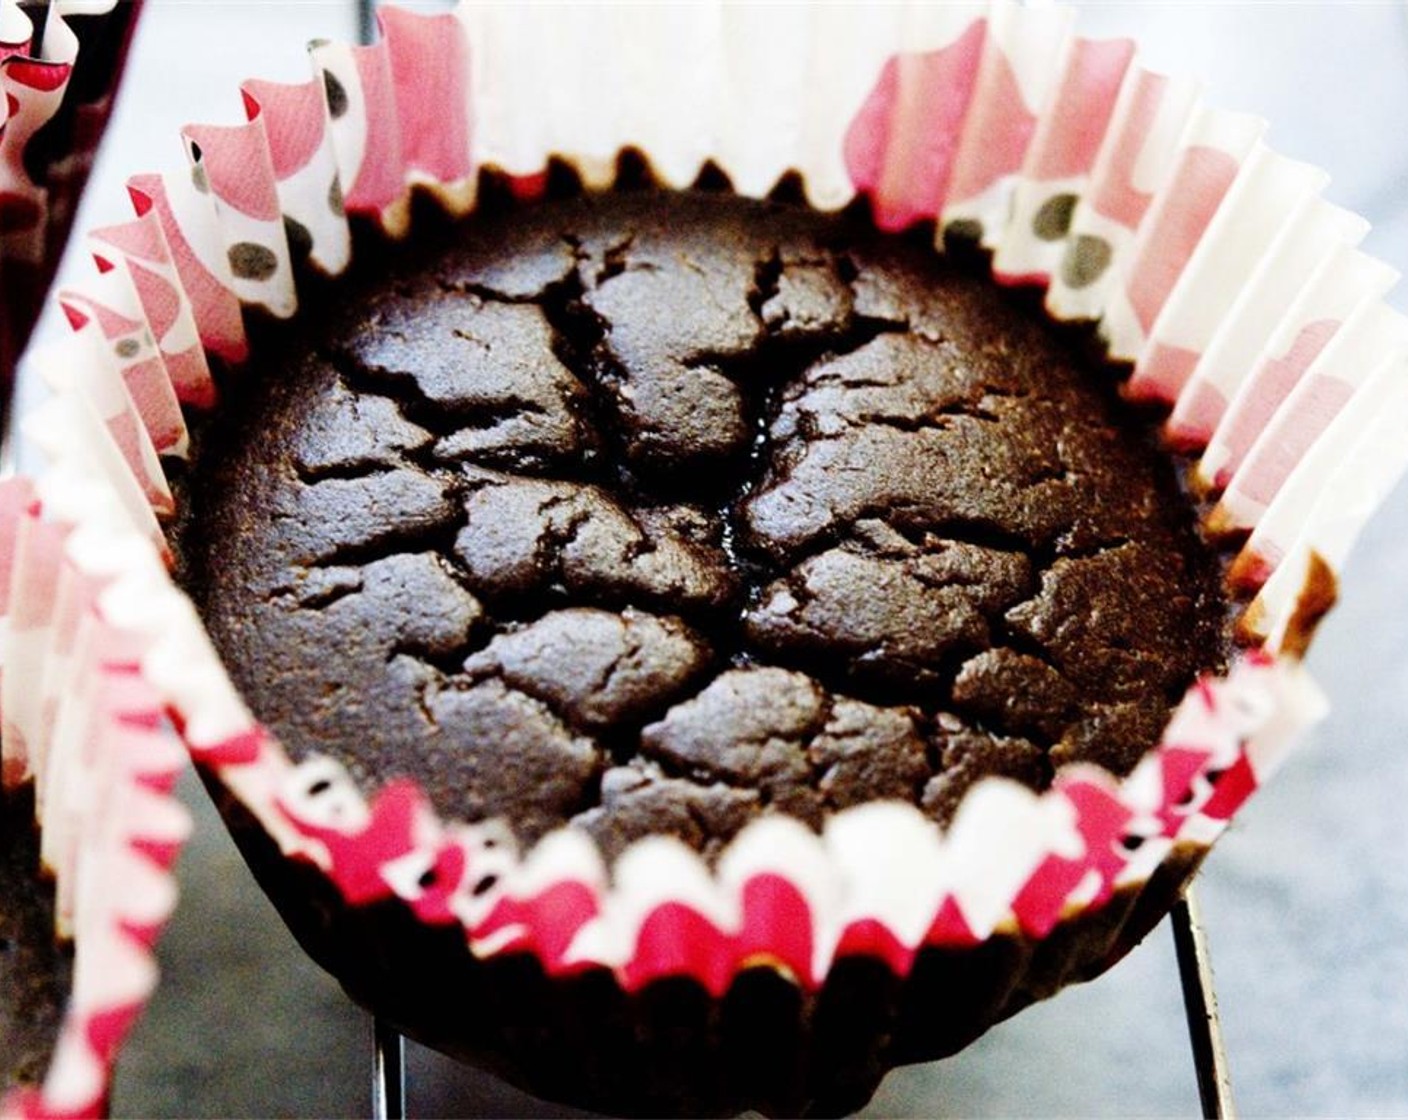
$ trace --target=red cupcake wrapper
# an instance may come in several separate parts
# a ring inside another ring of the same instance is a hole
[[[1350,543],[1408,461],[1382,416],[1398,397],[1407,336],[1379,300],[1383,270],[1353,256],[1363,225],[1317,198],[1324,177],[1263,147],[1259,120],[1203,107],[1191,85],[1140,69],[1131,43],[1072,39],[1067,12],[997,3],[851,11],[829,8],[632,8],[625,36],[617,13],[568,8],[550,29],[511,9],[477,6],[429,18],[386,9],[375,47],[316,46],[313,79],[297,86],[245,83],[246,125],[187,128],[188,171],[132,179],[137,221],[102,233],[101,257],[124,296],[101,298],[93,285],[61,296],[86,356],[52,361],[53,381],[72,386],[33,427],[67,486],[105,487],[108,511],[135,539],[159,541],[153,510],[169,499],[150,469],[156,452],[181,453],[169,397],[202,404],[212,390],[190,336],[225,361],[243,356],[242,304],[288,316],[297,306],[289,228],[319,267],[335,272],[347,258],[347,212],[404,232],[412,186],[431,190],[454,213],[471,207],[478,168],[507,169],[524,195],[541,189],[549,155],[566,153],[596,183],[622,145],[641,147],[667,182],[684,184],[712,157],[744,192],[761,192],[795,168],[815,203],[834,207],[866,192],[883,226],[929,219],[979,235],[1004,280],[1048,284],[1048,305],[1057,316],[1098,319],[1115,355],[1134,363],[1128,392],[1173,406],[1169,437],[1188,450],[1236,428],[1240,458],[1204,464],[1203,478],[1226,489],[1213,521],[1252,533],[1235,569],[1248,588],[1265,585],[1241,622],[1254,647],[1222,678],[1201,678],[1180,704],[1161,741],[1123,782],[1088,767],[1067,769],[1042,796],[995,778],[974,787],[946,832],[908,806],[875,803],[835,815],[819,835],[782,816],[746,828],[712,869],[676,840],[642,839],[608,868],[586,834],[565,828],[519,854],[504,822],[440,822],[414,784],[396,781],[366,796],[327,758],[294,765],[237,696],[186,600],[146,571],[104,600],[114,619],[145,636],[142,674],[171,710],[194,757],[234,793],[287,854],[318,865],[351,904],[399,897],[427,924],[458,924],[478,954],[530,950],[555,974],[603,964],[630,990],[662,976],[687,975],[720,992],[745,963],[767,958],[805,987],[818,985],[838,956],[877,954],[903,974],[921,945],[964,945],[1015,928],[1034,937],[1151,875],[1177,843],[1209,844],[1323,705],[1297,660]],[[154,345],[114,352],[145,321]],[[1297,339],[1312,323],[1325,343],[1314,355]],[[1324,283],[1330,268],[1353,276],[1346,287]]]

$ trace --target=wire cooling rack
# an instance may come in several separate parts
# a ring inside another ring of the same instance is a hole
[[[1170,919],[1189,1034],[1191,1054],[1203,1116],[1211,1120],[1232,1120],[1236,1117],[1228,1062],[1223,1044],[1207,937],[1194,891],[1190,888],[1171,911]],[[373,1120],[404,1120],[408,1117],[405,1051],[404,1040],[395,1029],[378,1019],[372,1021],[372,1080],[371,1095]]]

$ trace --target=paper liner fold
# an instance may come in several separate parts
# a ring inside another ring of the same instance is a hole
[[[589,184],[604,184],[620,148],[638,146],[668,183],[684,185],[711,159],[746,193],[761,193],[795,169],[814,203],[834,208],[863,192],[888,229],[927,219],[991,248],[999,279],[1048,285],[1046,305],[1057,318],[1096,320],[1115,357],[1133,364],[1128,393],[1170,406],[1169,441],[1203,456],[1198,478],[1220,498],[1215,527],[1249,536],[1235,570],[1256,596],[1242,624],[1258,645],[1188,691],[1163,737],[1126,780],[1074,767],[1041,796],[993,778],[972,789],[947,832],[904,805],[874,804],[834,815],[820,836],[785,818],[761,819],[731,843],[713,870],[676,841],[657,836],[632,845],[609,872],[586,834],[565,829],[518,853],[500,821],[440,822],[413,784],[362,791],[327,758],[293,764],[236,695],[189,604],[170,585],[149,548],[100,593],[104,617],[140,638],[140,677],[170,713],[196,760],[228,787],[286,853],[318,866],[351,904],[397,897],[427,924],[458,924],[477,954],[531,951],[551,975],[604,965],[631,991],[659,977],[688,974],[718,993],[749,962],[765,958],[803,987],[816,988],[837,958],[865,952],[905,973],[921,945],[967,945],[1002,930],[1037,938],[1154,875],[1177,850],[1208,845],[1323,706],[1297,659],[1317,598],[1366,520],[1408,463],[1385,409],[1402,403],[1405,331],[1381,301],[1389,273],[1355,251],[1364,223],[1320,200],[1324,174],[1268,150],[1260,119],[1205,107],[1195,84],[1144,70],[1131,43],[1074,39],[1066,10],[999,3],[843,8],[569,8],[546,24],[505,5],[467,5],[448,17],[384,11],[381,42],[369,47],[316,44],[309,84],[244,83],[245,123],[184,130],[190,171],[131,180],[141,228],[105,232],[99,240],[144,282],[104,295],[98,283],[65,294],[86,371],[112,335],[101,323],[144,317],[154,342],[141,351],[142,369],[63,378],[69,411],[36,424],[55,467],[45,484],[55,500],[77,506],[79,490],[102,491],[104,525],[139,542],[154,541],[152,451],[180,454],[181,438],[147,379],[158,365],[187,404],[209,401],[208,371],[186,346],[192,327],[208,353],[229,363],[245,355],[240,303],[293,313],[295,260],[335,273],[347,260],[345,213],[404,232],[412,186],[432,191],[454,213],[470,206],[478,169],[498,166],[532,195],[555,154],[574,161]],[[10,597],[4,716],[21,730],[24,765],[47,750],[44,720],[20,688],[66,649]],[[16,572],[64,543],[42,520],[16,538]]]

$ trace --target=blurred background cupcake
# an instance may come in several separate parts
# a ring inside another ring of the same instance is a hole
[[[27,342],[72,227],[74,215],[110,114],[140,6],[140,0],[5,0],[0,5],[0,83],[7,96],[0,114],[0,417],[4,417],[16,360]]]
[[[1336,709],[1290,766],[1253,802],[1202,878],[1238,1100],[1247,1113],[1381,1114],[1408,1111],[1408,998],[1408,885],[1391,858],[1408,840],[1396,803],[1408,788],[1408,765],[1397,745],[1408,718],[1398,679],[1408,667],[1408,646],[1394,620],[1401,550],[1408,549],[1408,512],[1399,498],[1371,528],[1346,575],[1346,594],[1316,644],[1310,664]],[[369,1030],[364,1018],[291,942],[215,822],[209,822],[183,863],[184,904],[162,949],[166,983],[127,1054],[113,1105],[116,1115],[340,1114],[365,1112],[370,1089]],[[1399,5],[1338,10],[1295,6],[1168,7],[1092,8],[1079,19],[1084,35],[1133,35],[1147,66],[1207,78],[1213,103],[1268,116],[1276,149],[1334,172],[1329,197],[1374,221],[1366,249],[1394,264],[1408,262],[1408,153],[1383,140],[1408,107],[1401,75],[1408,58],[1408,10]],[[1022,1014],[952,1060],[893,1073],[867,1114],[1187,1114],[1197,1107],[1172,954],[1161,932],[1110,975]],[[78,223],[87,229],[127,218],[122,181],[134,169],[174,165],[180,124],[239,120],[237,82],[248,75],[295,81],[308,75],[302,40],[356,35],[360,11],[351,3],[152,3],[133,55],[132,81]],[[410,1055],[412,1115],[570,1114],[529,1100],[413,1047]],[[89,270],[76,247],[65,267],[82,276]]]
[[[95,1115],[107,1109],[111,1061],[156,980],[150,949],[175,901],[169,869],[189,828],[189,817],[168,795],[185,753],[141,691],[123,687],[112,630],[86,610],[89,601],[74,566],[58,561],[58,536],[29,524],[27,560],[18,556],[16,520],[37,498],[29,480],[9,478],[11,447],[0,437],[0,615],[8,636],[42,626],[63,653],[43,664],[34,656],[5,660],[6,694],[37,700],[41,675],[90,669],[92,688],[66,689],[56,703],[30,707],[41,732],[29,740],[18,734],[9,705],[0,738],[0,928],[0,1115]],[[0,435],[6,434],[17,361],[30,335],[60,260],[121,79],[141,0],[0,0],[0,323]],[[66,626],[48,627],[53,599],[66,596]]]

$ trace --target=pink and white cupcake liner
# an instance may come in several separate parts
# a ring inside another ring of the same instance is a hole
[[[1364,224],[1320,199],[1324,175],[1266,149],[1261,120],[1204,106],[1193,84],[1145,71],[1133,43],[1076,39],[1066,10],[995,4],[834,7],[563,9],[546,22],[510,6],[474,5],[431,18],[386,9],[375,47],[316,46],[308,85],[244,84],[246,124],[184,130],[190,169],[131,180],[141,231],[103,230],[104,261],[150,262],[134,302],[87,285],[63,295],[76,335],[47,365],[63,391],[32,429],[54,463],[42,486],[66,510],[99,493],[107,530],[130,542],[101,601],[105,619],[141,638],[140,677],[170,714],[194,758],[232,791],[287,855],[318,865],[351,904],[398,897],[428,924],[458,925],[477,954],[530,950],[552,975],[606,965],[628,990],[664,976],[689,975],[719,993],[746,962],[765,956],[803,987],[817,987],[838,956],[874,954],[904,974],[922,945],[969,945],[999,931],[1037,936],[1150,876],[1176,845],[1209,845],[1323,706],[1298,657],[1347,549],[1408,462],[1387,418],[1404,393],[1405,332],[1381,301],[1388,272],[1355,250]],[[633,844],[609,870],[588,835],[566,828],[519,852],[505,821],[441,822],[411,782],[365,791],[325,757],[294,764],[236,694],[190,606],[163,573],[149,464],[157,452],[180,454],[180,441],[141,387],[159,362],[178,400],[200,404],[209,384],[186,344],[190,324],[208,353],[230,362],[245,354],[240,304],[286,316],[296,309],[295,251],[329,273],[346,263],[347,214],[405,233],[412,187],[429,191],[455,214],[471,207],[479,168],[503,169],[525,197],[542,190],[550,156],[571,158],[589,184],[607,183],[618,150],[640,148],[667,184],[686,185],[711,158],[744,193],[761,193],[795,169],[814,205],[837,208],[864,192],[886,228],[928,219],[991,248],[1000,280],[1047,285],[1047,306],[1056,317],[1096,320],[1115,357],[1133,364],[1129,393],[1171,407],[1170,441],[1204,457],[1197,478],[1219,496],[1214,527],[1248,534],[1235,573],[1255,596],[1241,622],[1252,648],[1189,690],[1160,741],[1123,782],[1090,767],[1068,768],[1043,795],[995,778],[976,785],[944,831],[910,807],[880,802],[836,814],[819,834],[781,815],[758,820],[711,867],[679,842],[659,835]],[[29,735],[41,726],[50,638],[10,619],[5,715]],[[112,361],[104,314],[126,321],[139,311],[152,335],[139,378]],[[9,694],[11,665],[39,684],[38,701]],[[18,535],[16,569],[36,567],[27,552],[43,534]]]
[[[6,1118],[93,1117],[105,1115],[115,1051],[156,986],[152,948],[176,901],[173,863],[190,829],[189,815],[171,793],[187,754],[167,719],[165,702],[140,669],[143,637],[113,622],[103,599],[144,571],[160,579],[162,563],[154,546],[130,529],[107,490],[75,488],[59,474],[36,482],[16,477],[0,484],[0,605],[6,621],[0,644],[4,695],[3,776],[6,787],[34,781],[44,869],[55,877],[57,935],[74,941],[74,964],[69,1002],[49,1068],[41,1084],[0,1098],[0,1115]]]
[[[70,88],[75,71],[87,61],[86,48],[73,25],[73,17],[109,19],[129,28],[139,0],[49,0],[41,35],[16,0],[0,0],[0,173],[0,289],[5,294],[0,309],[0,403],[9,396],[10,365],[30,332],[45,286],[51,279],[111,103],[121,59],[104,81],[86,82],[91,100],[76,104]],[[44,156],[37,155],[31,142],[45,133]]]
[[[0,779],[6,788],[33,781],[44,869],[55,878],[57,937],[74,940],[74,963],[69,1001],[49,1067],[40,1085],[0,1097],[0,1117],[102,1116],[106,1112],[114,1055],[157,981],[152,946],[176,900],[171,868],[191,824],[170,790],[186,754],[168,726],[160,699],[137,670],[137,648],[103,617],[97,600],[119,573],[137,563],[131,532],[111,532],[102,512],[111,490],[80,491],[77,505],[50,502],[45,494],[66,475],[61,465],[49,479],[0,481],[0,711]],[[12,359],[60,250],[110,102],[115,69],[97,101],[74,105],[69,86],[87,42],[70,24],[70,17],[102,17],[116,6],[103,0],[55,0],[48,5],[42,40],[14,0],[0,0],[0,248],[0,330]],[[147,328],[120,291],[98,284],[99,299],[78,315],[92,315],[106,343],[83,368],[84,391],[59,404],[100,423],[115,446],[127,451],[104,464],[109,472],[137,463],[128,496],[150,511],[170,507],[170,497],[155,454],[140,455],[152,431],[162,452],[184,447],[185,432],[166,369],[149,361]],[[58,161],[39,162],[29,148],[37,134],[57,128],[60,111],[68,112],[68,136],[46,138]],[[0,384],[0,406],[8,395],[8,384]],[[154,547],[142,545],[159,569]]]

